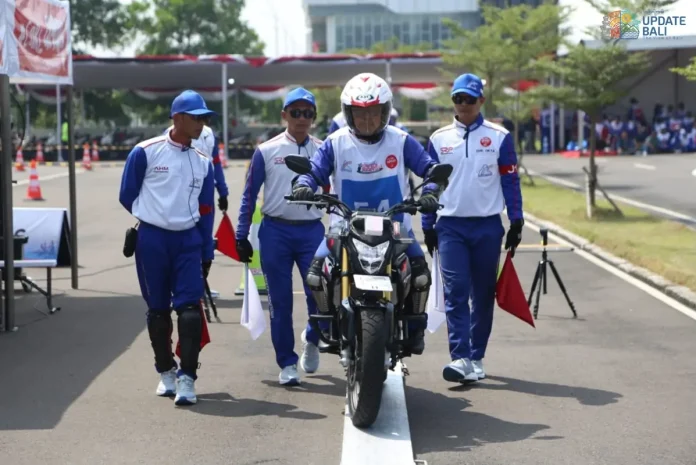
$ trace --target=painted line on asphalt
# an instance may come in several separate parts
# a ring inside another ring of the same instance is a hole
[[[696,224],[696,218],[665,208],[650,204],[645,203],[621,196],[615,194],[610,191],[607,191],[613,199],[625,204],[633,206],[638,208],[655,212],[683,221]],[[538,176],[554,184],[560,185],[577,190],[582,190],[585,188],[579,184],[552,176],[550,176],[530,170],[530,174],[534,176]]]
[[[696,321],[696,311],[686,306],[651,286],[643,282],[614,266],[604,261],[585,251],[575,248],[574,253],[625,281],[629,283],[690,318]],[[550,232],[548,237],[563,245],[572,246],[571,243]],[[540,228],[529,223],[525,223],[525,226],[539,233]]]
[[[696,177],[696,169],[694,169],[691,174]]]
[[[398,362],[393,372],[390,370],[383,387],[381,408],[375,423],[366,429],[360,429],[353,426],[347,403],[344,423],[341,465],[364,465],[368,464],[391,465],[413,465],[414,461],[405,394],[405,381],[402,370],[402,364]]]
[[[68,172],[63,173],[57,173],[41,177],[39,177],[39,182],[44,181],[61,178],[70,176]],[[16,184],[13,184],[13,187],[16,187],[29,184],[30,180],[29,179],[19,180]],[[76,170],[76,174],[80,174],[85,172],[85,170],[80,169]]]
[[[636,168],[649,170],[656,170],[657,168],[653,165],[638,163],[634,163],[634,165]]]

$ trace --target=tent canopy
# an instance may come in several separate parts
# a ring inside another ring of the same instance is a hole
[[[394,85],[418,82],[446,82],[438,68],[444,64],[439,53],[415,53],[411,54],[377,54],[365,56],[353,55],[333,55],[323,54],[274,58],[258,57],[246,57],[238,55],[177,56],[141,56],[129,58],[99,58],[85,55],[73,57],[74,85],[76,89],[143,89],[220,88],[223,79],[222,68],[227,67],[226,77],[235,79],[234,86],[285,86],[289,84],[300,84],[306,86],[329,86],[346,82],[349,78],[361,72],[370,72],[386,77],[389,71]]]

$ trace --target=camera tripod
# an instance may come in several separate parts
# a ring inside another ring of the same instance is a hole
[[[538,264],[527,303],[529,307],[536,291],[533,315],[534,319],[537,319],[541,293],[543,287],[543,293],[547,295],[547,265],[549,266],[573,314],[573,318],[577,318],[577,313],[560,276],[552,260],[548,259],[546,246],[548,245],[548,230],[541,228],[540,233],[542,237],[542,257]]]

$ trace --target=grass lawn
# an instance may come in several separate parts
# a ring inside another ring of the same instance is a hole
[[[677,284],[683,285],[696,292],[696,231],[691,230],[680,224],[653,216],[638,209],[618,203],[625,217],[619,217],[598,190],[596,217],[589,221],[585,215],[585,196],[581,193],[553,185],[535,176],[533,188],[523,177],[522,184],[524,209],[537,217],[554,223],[585,238],[609,252],[634,264],[645,268]]]

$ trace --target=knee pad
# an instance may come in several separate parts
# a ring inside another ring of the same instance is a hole
[[[147,326],[152,348],[155,356],[155,367],[159,373],[165,372],[177,366],[172,355],[171,338],[173,327],[170,309],[165,310],[148,310],[147,315]]]
[[[311,264],[306,277],[306,282],[310,289],[317,306],[318,311],[323,314],[329,313],[330,311],[328,287],[328,281],[323,271],[324,258],[314,258]]]
[[[415,257],[410,259],[412,285],[410,295],[411,311],[415,314],[421,314],[425,312],[431,281],[430,271],[424,257]]]
[[[181,368],[184,373],[195,378],[195,374],[198,367],[198,357],[200,350],[202,327],[201,311],[199,305],[189,305],[176,309],[178,316],[177,322],[180,346],[180,350]]]

